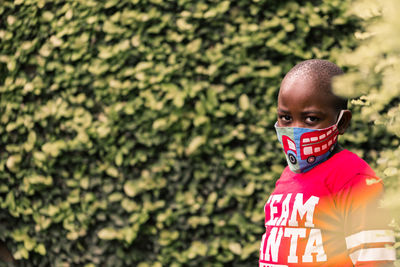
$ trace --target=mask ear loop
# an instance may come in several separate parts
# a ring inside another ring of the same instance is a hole
[[[345,110],[341,110],[338,117],[336,124],[335,122],[336,125],[337,127],[343,115]]]

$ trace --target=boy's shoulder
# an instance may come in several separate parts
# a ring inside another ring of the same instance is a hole
[[[332,193],[337,192],[345,187],[353,185],[364,181],[367,179],[371,179],[380,180],[370,166],[356,154],[347,150],[342,150],[324,162],[316,166],[312,169],[305,173],[298,174],[294,173],[287,167],[285,169],[277,183],[290,183],[295,180],[304,184],[317,184],[325,186]]]
[[[343,150],[335,155],[326,162],[327,164],[326,169],[328,172],[326,175],[326,184],[330,187],[332,191],[337,191],[343,188],[351,186],[366,181],[370,179],[374,179],[380,183],[381,181],[367,162],[366,162],[354,153],[348,150]]]
[[[333,168],[342,172],[349,173],[350,175],[355,174],[363,174],[373,176],[375,176],[375,173],[366,161],[365,161],[356,154],[346,149],[332,156],[327,162]]]

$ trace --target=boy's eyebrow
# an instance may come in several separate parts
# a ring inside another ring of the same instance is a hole
[[[306,115],[311,113],[314,114],[321,115],[325,115],[325,113],[321,111],[317,110],[309,110],[307,111],[301,112],[302,115]]]
[[[279,113],[291,113],[287,110],[285,110],[281,108],[278,108],[277,111]]]
[[[313,114],[320,115],[324,115],[325,113],[321,111],[317,110],[309,110],[301,112],[302,115]],[[278,108],[277,111],[279,113],[286,113],[290,114],[290,111],[280,108]]]

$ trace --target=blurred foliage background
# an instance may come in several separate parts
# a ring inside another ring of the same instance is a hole
[[[310,58],[322,58],[336,62],[350,73],[337,83],[351,93],[355,115],[352,127],[342,143],[368,160],[394,193],[398,182],[399,156],[399,78],[394,75],[399,67],[398,53],[400,37],[395,34],[400,23],[398,18],[372,2],[358,2],[359,8],[351,0],[287,1],[200,1],[174,0],[87,1],[5,0],[0,5],[0,192],[0,236],[23,266],[209,266],[253,266],[257,264],[264,219],[263,205],[286,163],[273,128],[276,117],[276,96],[282,76],[298,62]],[[393,192],[385,203],[396,210]],[[383,5],[396,4],[396,0],[385,0]]]
[[[358,133],[346,137],[349,142],[359,144],[358,153],[368,160],[374,168],[379,176],[383,178],[386,188],[386,196],[382,204],[391,212],[393,219],[392,225],[396,230],[397,241],[395,245],[398,251],[397,256],[399,260],[400,236],[400,204],[399,200],[400,194],[400,106],[400,18],[397,13],[400,8],[400,2],[396,0],[375,1],[371,0],[359,0],[350,8],[350,13],[362,19],[363,23],[362,31],[356,31],[355,35],[359,41],[359,45],[354,51],[345,53],[338,58],[338,63],[348,67],[347,75],[341,77],[335,81],[335,88],[338,93],[353,99],[352,103],[355,110],[352,129]],[[396,266],[400,266],[400,262],[396,262]]]

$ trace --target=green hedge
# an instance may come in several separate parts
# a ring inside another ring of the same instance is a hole
[[[380,177],[384,180],[386,187],[386,196],[382,204],[388,208],[393,219],[392,225],[396,231],[397,241],[395,245],[397,249],[397,259],[400,259],[400,205],[399,201],[400,191],[400,182],[399,178],[400,170],[400,78],[400,37],[398,33],[400,18],[397,11],[400,7],[400,2],[396,0],[388,0],[378,1],[374,0],[364,1],[357,0],[353,6],[351,12],[362,18],[365,24],[364,31],[356,32],[355,36],[360,40],[356,50],[348,53],[343,53],[339,60],[340,64],[345,65],[350,69],[348,73],[340,78],[335,86],[338,93],[354,98],[353,104],[358,111],[354,118],[355,125],[353,126],[354,136],[347,139],[352,142],[358,142],[359,153],[369,160]]]
[[[335,0],[313,1],[162,1],[158,0],[144,1],[75,1],[2,1],[0,8],[0,136],[0,186],[1,224],[0,239],[6,241],[16,258],[27,266],[182,266],[253,266],[257,263],[264,218],[263,207],[268,195],[285,164],[274,130],[276,97],[281,78],[295,64],[304,59],[319,58],[335,60],[340,51],[353,48],[355,44],[354,31],[359,27],[358,18],[348,15],[349,1]]]

